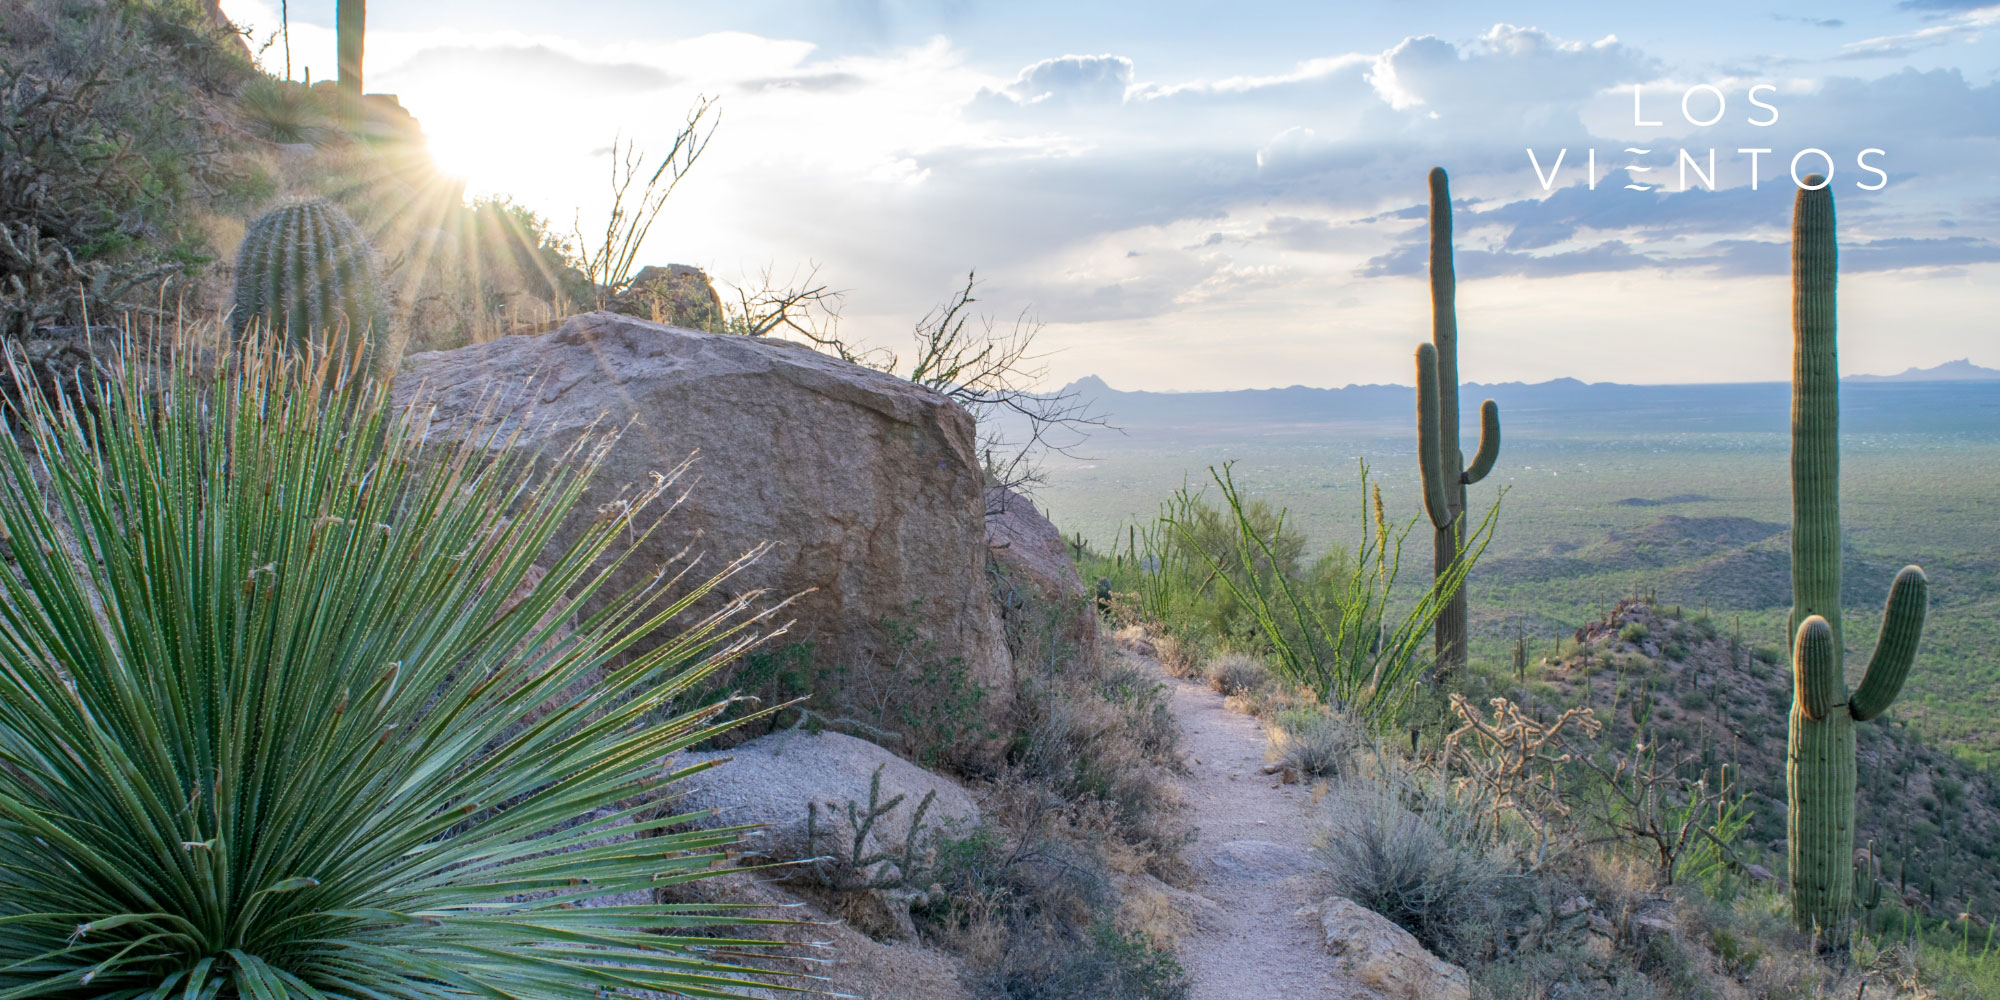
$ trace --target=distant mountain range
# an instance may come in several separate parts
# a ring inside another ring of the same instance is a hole
[[[1968,381],[2000,380],[2000,369],[1986,368],[1972,363],[1966,358],[1927,368],[1912,367],[1896,375],[1852,375],[1845,379],[1851,382]]]
[[[1495,398],[1510,431],[1567,437],[1596,432],[1652,434],[1683,432],[1783,432],[1789,428],[1790,382],[1653,385],[1590,383],[1564,378],[1537,383],[1465,384],[1460,394],[1463,427],[1476,428],[1479,401]],[[1290,425],[1404,426],[1415,408],[1411,386],[1372,384],[1336,388],[1292,387],[1199,392],[1123,391],[1092,375],[1071,383],[1062,390],[1128,432],[1188,433],[1254,426],[1270,431]],[[2000,372],[1961,361],[1893,376],[1850,376],[1842,402],[1844,432],[1902,432],[1967,430],[1985,437],[2000,427]]]

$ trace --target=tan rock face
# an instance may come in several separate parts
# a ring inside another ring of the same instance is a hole
[[[710,573],[767,539],[777,547],[729,586],[731,595],[761,586],[777,598],[807,591],[783,615],[797,621],[783,641],[811,640],[818,663],[863,668],[894,662],[901,649],[881,623],[885,616],[927,640],[930,655],[950,660],[999,699],[1011,693],[1010,661],[985,575],[984,481],[974,448],[974,420],[960,407],[936,392],[786,342],[689,331],[607,312],[575,316],[554,332],[411,356],[394,386],[398,402],[410,399],[421,383],[439,418],[434,435],[470,434],[495,394],[535,377],[533,394],[508,396],[499,416],[524,430],[510,447],[558,452],[594,422],[627,427],[557,544],[565,544],[600,505],[700,451],[692,472],[674,491],[688,496],[610,581],[607,592],[638,585],[690,545]]]
[[[1078,599],[1084,594],[1084,586],[1067,546],[1058,530],[1027,498],[1005,487],[995,487],[987,493],[986,534],[991,555],[1018,581],[1035,586],[1045,597],[1063,600]]]
[[[1331,897],[1319,907],[1326,948],[1356,981],[1372,989],[1384,1000],[1470,1000],[1469,978],[1465,970],[1433,956],[1408,932],[1387,919],[1343,897]]]

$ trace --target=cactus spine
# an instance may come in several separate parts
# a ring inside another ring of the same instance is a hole
[[[1853,852],[1856,775],[1854,722],[1875,718],[1893,702],[1912,664],[1925,617],[1927,581],[1919,567],[1905,567],[1892,583],[1878,642],[1859,690],[1849,695],[1843,672],[1839,511],[1838,380],[1836,342],[1837,253],[1832,193],[1823,187],[1797,192],[1793,235],[1795,351],[1792,424],[1793,535],[1793,661],[1795,700],[1791,711],[1787,759],[1789,867],[1794,919],[1802,930],[1817,930],[1833,941],[1846,929],[1854,900]]]
[[[1481,442],[1469,467],[1465,465],[1461,449],[1456,346],[1455,279],[1448,177],[1442,168],[1433,168],[1429,175],[1431,243],[1430,276],[1433,307],[1433,340],[1419,347],[1416,354],[1419,455],[1426,510],[1434,528],[1434,573],[1441,578],[1449,572],[1458,557],[1466,508],[1466,486],[1484,479],[1494,463],[1501,442],[1498,405],[1490,398],[1481,405]],[[1467,589],[1461,584],[1439,616],[1435,628],[1436,661],[1441,672],[1463,667],[1467,660]]]
[[[283,335],[296,346],[356,340],[379,341],[387,330],[387,310],[383,279],[371,244],[344,211],[326,201],[312,200],[280,206],[252,222],[238,252],[232,330],[239,336],[254,323]]]

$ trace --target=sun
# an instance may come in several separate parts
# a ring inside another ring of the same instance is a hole
[[[493,187],[498,179],[495,166],[506,153],[491,137],[492,133],[477,127],[465,127],[459,122],[440,121],[436,124],[426,121],[424,125],[427,150],[433,163],[439,172],[464,183],[469,194],[479,195],[501,193]]]

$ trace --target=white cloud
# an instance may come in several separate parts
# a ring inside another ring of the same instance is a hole
[[[721,96],[716,143],[670,204],[645,257],[704,265],[723,280],[815,260],[833,285],[852,289],[846,328],[870,341],[899,345],[912,321],[977,266],[986,303],[1005,316],[1029,304],[1047,321],[1059,378],[1082,374],[1137,342],[1147,345],[1145,385],[1273,384],[1337,352],[1352,367],[1314,382],[1407,379],[1408,343],[1428,307],[1410,253],[1421,244],[1423,172],[1436,163],[1452,169],[1468,303],[1506,304],[1480,322],[1493,336],[1550,337],[1531,305],[1559,301],[1577,317],[1619,314],[1606,284],[1679,297],[1674,316],[1691,320],[1707,290],[1761,280],[1766,243],[1781,237],[1786,197],[1770,183],[1784,161],[1763,159],[1764,191],[1751,195],[1736,146],[1826,147],[1847,163],[1861,145],[1885,147],[1896,182],[1881,195],[1842,190],[1843,231],[1870,243],[1872,268],[1983,267],[2000,232],[2000,207],[1985,190],[2000,131],[2000,83],[1972,84],[1957,70],[1905,71],[1876,78],[1716,76],[1662,60],[1616,37],[1569,41],[1536,28],[1501,24],[1467,40],[1409,37],[1380,51],[1337,52],[1256,73],[1185,78],[1117,52],[1053,55],[1001,73],[978,68],[965,44],[948,40],[832,58],[808,41],[732,33],[600,43],[503,31],[370,35],[371,89],[396,91],[432,132],[471,152],[485,180],[561,223],[602,210],[602,150],[618,132],[660,149],[697,93]],[[1719,146],[1732,191],[1627,197],[1622,190],[1542,192],[1523,150],[1570,147],[1569,183],[1586,148],[1598,147],[1601,173],[1631,138],[1629,84],[1638,83],[1676,120],[1682,87],[1715,82],[1732,95],[1730,121],[1713,129],[1663,128],[1664,148]],[[1620,375],[1586,350],[1541,363],[1516,350],[1493,357],[1482,378]],[[1781,126],[1763,130],[1743,124],[1749,83],[1780,83]],[[332,32],[294,25],[294,61],[331,68]],[[1218,359],[1202,340],[1223,329],[1279,346]],[[1732,350],[1746,321],[1718,312],[1715,359],[1766,360]],[[228,0],[231,15],[273,22],[264,0]],[[1967,37],[1996,6],[1935,26]],[[1718,291],[1716,304],[1766,294]]]

